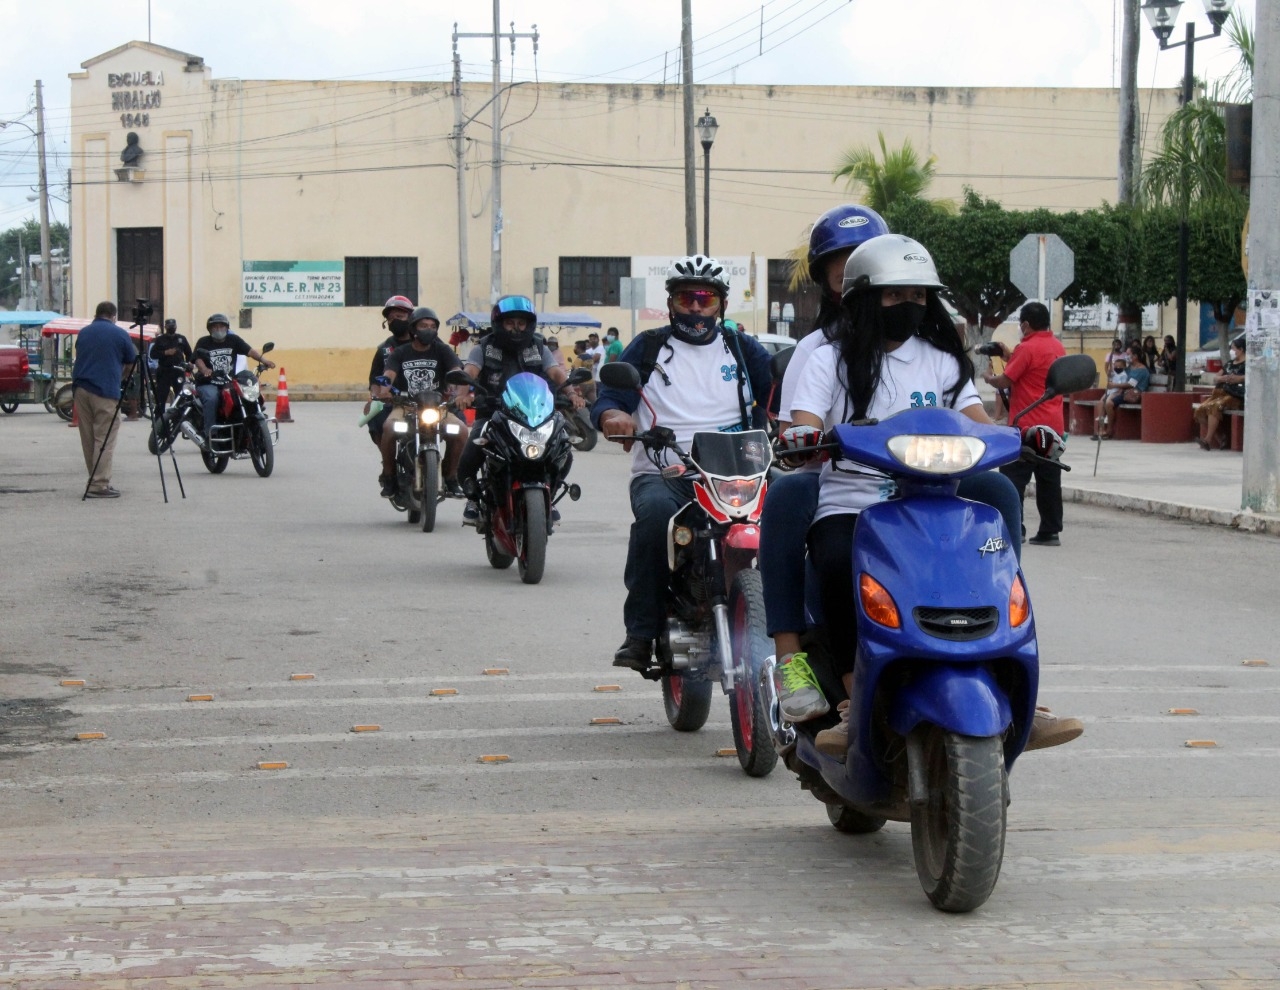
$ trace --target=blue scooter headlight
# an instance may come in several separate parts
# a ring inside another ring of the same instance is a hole
[[[892,437],[887,444],[890,454],[903,465],[915,471],[944,475],[959,473],[969,469],[979,461],[986,449],[985,442],[975,437],[948,435],[921,435],[903,434]]]

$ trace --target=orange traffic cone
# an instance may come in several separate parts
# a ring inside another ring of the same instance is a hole
[[[278,383],[275,406],[275,417],[277,422],[284,423],[293,422],[290,411],[285,368],[281,367],[278,378]]]

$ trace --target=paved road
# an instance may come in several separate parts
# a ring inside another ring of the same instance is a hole
[[[703,732],[680,736],[666,727],[657,688],[607,665],[619,638],[627,459],[605,445],[578,459],[583,501],[567,507],[539,587],[487,567],[479,540],[447,503],[439,532],[421,535],[375,496],[376,457],[348,404],[295,404],[271,480],[258,479],[246,461],[210,477],[186,443],[178,453],[188,497],[163,504],[141,424],[125,424],[114,483],[127,494],[117,502],[79,502],[83,471],[76,435],[45,413],[0,418],[0,609],[5,617],[0,658],[0,932],[0,984],[19,987],[374,986],[990,987],[1271,987],[1280,981],[1280,801],[1271,782],[1280,748],[1275,539],[1073,504],[1063,548],[1028,548],[1025,564],[1041,629],[1044,700],[1087,719],[1088,733],[1071,747],[1030,755],[1016,766],[1005,867],[992,901],[970,917],[941,916],[928,907],[914,876],[907,827],[891,824],[874,837],[842,837],[784,770],[751,781],[716,750],[732,745],[724,700]],[[1189,738],[1215,739],[1216,749],[1186,749]],[[508,754],[506,764],[480,765],[483,754]],[[255,770],[260,761],[287,761],[286,770]]]

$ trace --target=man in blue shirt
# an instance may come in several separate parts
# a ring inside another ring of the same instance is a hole
[[[73,371],[74,404],[89,481],[85,498],[117,498],[121,493],[109,484],[117,432],[113,429],[120,402],[122,380],[127,377],[138,357],[138,351],[127,332],[114,321],[118,310],[113,302],[107,301],[97,304],[94,321],[81,330],[78,336]]]

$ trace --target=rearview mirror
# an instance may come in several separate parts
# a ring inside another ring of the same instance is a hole
[[[1046,378],[1046,390],[1054,395],[1062,395],[1069,394],[1093,387],[1097,379],[1097,367],[1093,358],[1085,354],[1063,356],[1052,363]]]
[[[267,342],[262,346],[260,353],[265,354],[273,350],[274,348],[274,342]]]
[[[639,372],[633,365],[623,362],[612,362],[600,367],[600,382],[608,387],[617,389],[638,391],[642,387]]]
[[[474,387],[476,384],[475,380],[463,370],[459,368],[454,368],[447,372],[445,377],[447,382],[454,385],[463,386]]]
[[[593,374],[587,369],[579,368],[574,370],[568,375],[567,384],[572,385],[578,385],[591,380]]]

